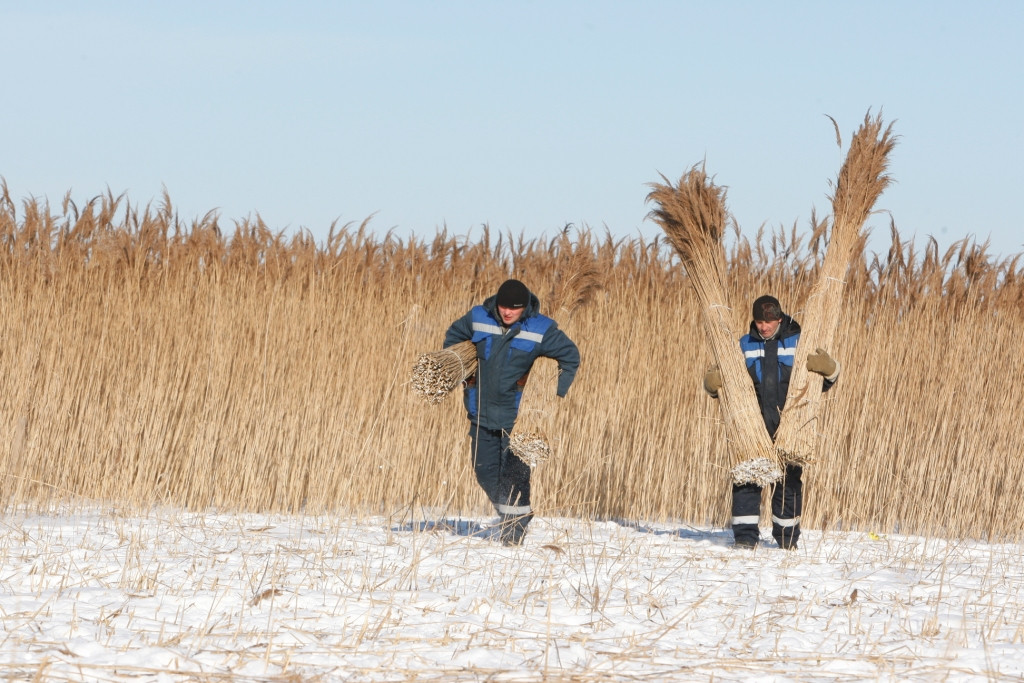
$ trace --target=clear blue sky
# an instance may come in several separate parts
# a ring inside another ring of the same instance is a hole
[[[1024,2],[673,2],[297,1],[0,1],[0,60],[5,65],[0,97],[0,170],[14,199],[47,198],[55,209],[68,190],[79,204],[108,189],[141,206],[159,200],[163,186],[186,221],[216,208],[225,224],[259,213],[274,230],[304,227],[323,240],[332,221],[369,221],[374,230],[431,236],[444,224],[454,234],[479,234],[480,225],[528,236],[553,235],[568,222],[623,237],[657,235],[645,197],[660,173],[673,180],[700,161],[728,191],[729,207],[748,236],[762,225],[807,228],[811,207],[829,213],[828,194],[843,157],[826,114],[837,119],[846,142],[869,110],[894,123],[900,141],[890,161],[894,183],[877,205],[891,213],[901,234],[922,246],[931,235],[944,247],[963,237],[989,240],[996,256],[1024,252],[1024,222],[1019,199],[1024,182]],[[872,217],[872,249],[888,248],[889,213]]]

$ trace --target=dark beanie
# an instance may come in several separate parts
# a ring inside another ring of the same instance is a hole
[[[769,295],[763,295],[754,301],[752,309],[752,316],[755,321],[770,321],[781,320],[783,315],[780,303],[777,299]]]
[[[526,286],[520,281],[513,279],[507,280],[499,287],[496,298],[496,305],[508,308],[518,308],[525,307],[530,301],[530,292]]]

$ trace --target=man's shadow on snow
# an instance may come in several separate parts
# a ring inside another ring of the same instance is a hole
[[[484,525],[472,520],[454,519],[443,519],[426,521],[408,522],[398,527],[393,527],[392,531],[401,532],[434,532],[449,533],[456,536],[489,539],[497,539],[500,533],[500,528],[496,525]]]
[[[456,536],[495,539],[501,531],[497,525],[484,525],[472,520],[454,519],[443,519],[426,521],[408,522],[391,530],[398,532],[434,532],[449,533]],[[666,535],[697,542],[702,541],[721,546],[733,546],[732,532],[726,529],[718,530],[702,530],[690,528],[664,529],[656,529],[636,521],[619,518],[608,518],[597,521],[608,521],[641,533],[648,533],[659,536]]]
[[[733,535],[730,529],[713,530],[695,529],[686,527],[674,529],[656,529],[637,521],[620,518],[608,518],[602,521],[609,521],[623,527],[635,530],[641,533],[648,533],[659,536],[668,535],[687,540],[698,541],[703,541],[722,546],[733,546]]]

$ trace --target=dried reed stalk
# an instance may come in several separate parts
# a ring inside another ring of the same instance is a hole
[[[431,404],[440,403],[455,388],[476,371],[477,366],[476,347],[469,339],[441,350],[421,354],[412,367],[411,385],[414,392]]]
[[[754,483],[766,485],[778,480],[782,474],[782,468],[763,422],[754,389],[735,335],[729,324],[728,305],[725,282],[726,264],[722,239],[727,219],[725,188],[714,185],[702,166],[695,165],[679,179],[678,186],[674,186],[663,176],[665,184],[652,183],[648,200],[660,205],[649,214],[662,228],[681,258],[700,306],[703,325],[715,360],[721,371],[723,383],[719,399],[727,431],[732,463],[731,473],[735,484]]]
[[[859,242],[863,239],[862,229],[877,200],[892,179],[886,173],[889,155],[896,143],[891,124],[883,130],[881,116],[871,118],[869,113],[853,137],[832,197],[833,227],[820,275],[811,292],[801,318],[801,338],[797,348],[786,403],[775,438],[778,453],[784,462],[803,465],[814,461],[818,436],[818,420],[822,399],[822,377],[807,370],[806,359],[817,347],[832,351],[832,343],[838,326],[846,275]]]
[[[552,451],[550,435],[556,431],[558,407],[557,386],[559,371],[556,363],[542,360],[535,364],[520,401],[520,411],[510,436],[510,450],[532,468],[551,458]],[[600,287],[597,270],[591,253],[580,244],[574,251],[567,235],[564,231],[559,240],[559,255],[562,263],[557,265],[556,283],[548,299],[553,316],[567,324],[577,310],[586,305]]]

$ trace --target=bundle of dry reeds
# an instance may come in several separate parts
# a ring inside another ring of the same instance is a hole
[[[440,350],[421,354],[413,365],[411,377],[411,386],[414,392],[431,404],[439,403],[467,378],[475,373],[477,366],[476,347],[469,339]]]
[[[735,483],[769,484],[781,478],[782,469],[762,419],[756,396],[735,335],[729,324],[727,289],[725,285],[726,264],[722,239],[727,219],[725,188],[716,186],[707,175],[702,165],[694,165],[674,186],[663,176],[666,184],[652,183],[648,200],[660,205],[649,214],[662,228],[681,258],[700,305],[702,321],[715,361],[720,368],[723,384],[719,397],[731,451],[731,474]]]
[[[558,400],[556,392],[559,372],[556,362],[540,359],[534,366],[520,402],[520,412],[510,436],[510,450],[525,463],[534,467],[549,459],[553,452],[550,435],[556,430]],[[547,298],[550,303],[551,314],[566,332],[574,313],[587,304],[600,287],[598,273],[588,240],[583,240],[574,249],[567,232],[563,231],[554,249],[558,255],[556,263],[556,279],[551,293]]]
[[[822,377],[808,371],[806,367],[807,356],[818,348],[832,352],[832,343],[838,326],[846,274],[859,251],[854,248],[863,240],[862,229],[877,200],[891,181],[886,173],[889,155],[895,145],[891,124],[883,130],[881,115],[872,118],[869,113],[853,137],[845,160],[841,168],[832,198],[833,224],[826,253],[818,280],[811,292],[800,321],[802,328],[800,342],[797,347],[786,403],[775,439],[777,451],[784,462],[803,465],[814,460],[819,433],[818,418],[822,401]],[[837,142],[842,142],[836,126]]]
[[[520,410],[515,424],[509,436],[509,446],[512,453],[529,466],[534,467],[548,460],[553,453],[551,433],[556,432],[558,400],[556,393],[559,369],[555,362],[547,359],[539,359],[534,365],[520,401]]]
[[[552,456],[551,438],[547,435],[551,433],[550,423],[553,415],[541,409],[530,409],[520,412],[516,425],[509,436],[509,447],[513,454],[532,468],[546,462]],[[519,426],[524,419],[529,420],[529,426]]]

